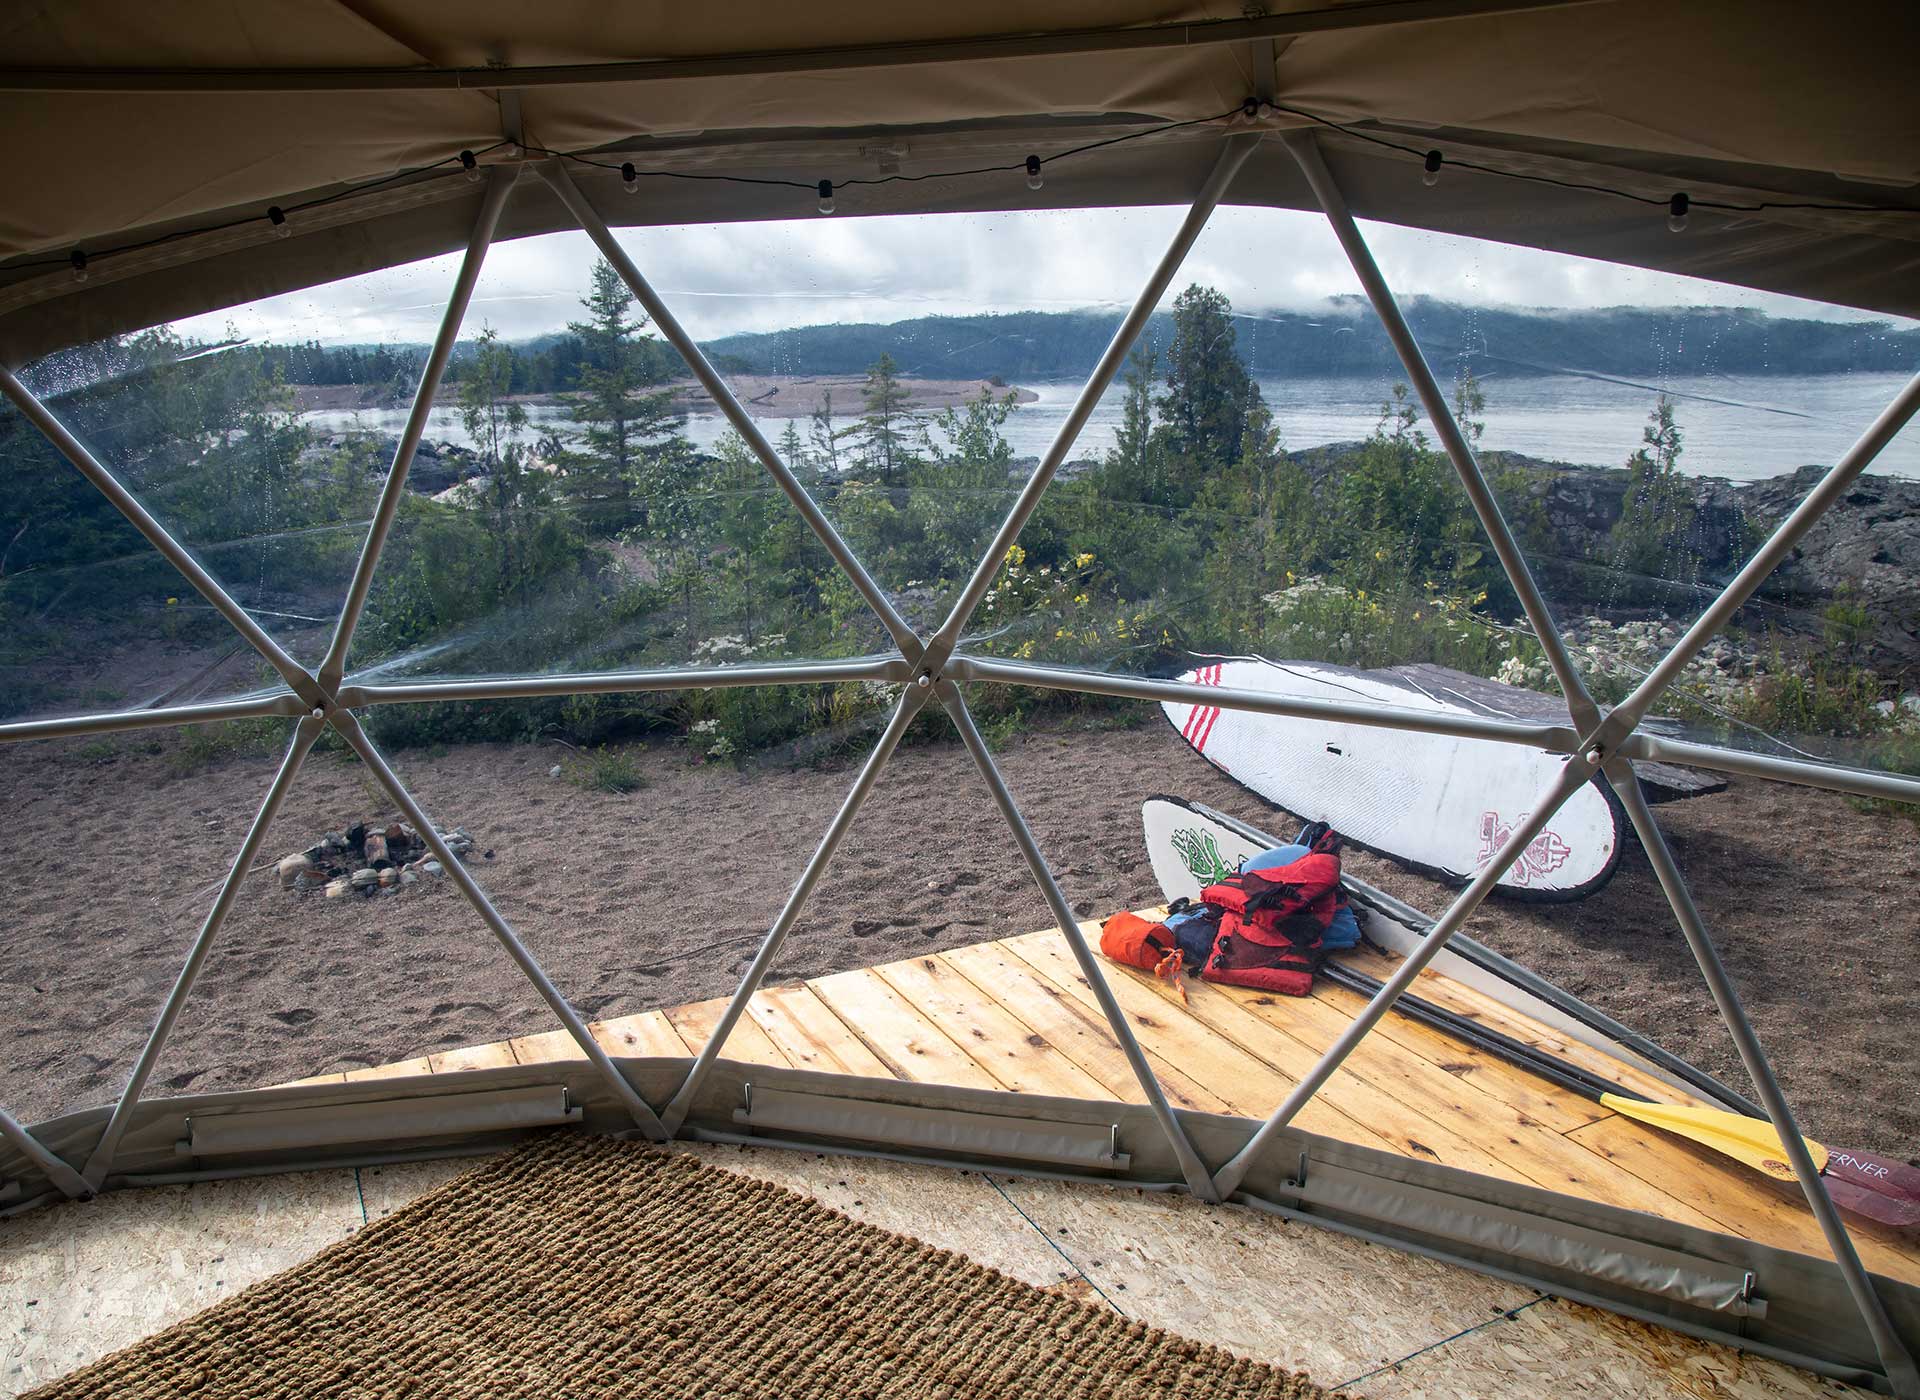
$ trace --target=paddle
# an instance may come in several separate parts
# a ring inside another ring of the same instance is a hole
[[[1540,979],[1465,938],[1459,938],[1460,951],[1483,968],[1605,1034],[1724,1103],[1753,1110],[1749,1113],[1673,1106],[1645,1100],[1588,1071],[1408,992],[1395,1002],[1396,1011],[1616,1111],[1712,1149],[1798,1190],[1777,1134],[1757,1108],[1695,1068]],[[1835,1202],[1845,1210],[1897,1231],[1920,1232],[1920,1168],[1875,1154],[1828,1149],[1810,1141],[1808,1145]],[[1150,800],[1142,810],[1149,813],[1157,803],[1178,805],[1198,824],[1220,826],[1222,839],[1237,838],[1263,848],[1285,844],[1247,824],[1201,805],[1163,798]],[[1228,868],[1205,829],[1206,861],[1198,864],[1178,848],[1183,829],[1155,835],[1155,823],[1146,819],[1150,855],[1157,840],[1171,843],[1171,866],[1184,869],[1203,885]],[[1354,903],[1411,928],[1431,927],[1424,916],[1360,882],[1346,881]],[[1380,990],[1380,981],[1331,959],[1321,968],[1325,978],[1369,998]]]
[[[1409,993],[1402,993],[1393,1010],[1450,1035],[1628,1117],[1699,1144],[1786,1184],[1798,1185],[1779,1136],[1769,1121],[1713,1108],[1667,1104],[1644,1099],[1573,1064]],[[1920,1168],[1872,1153],[1830,1149],[1811,1139],[1803,1139],[1838,1207],[1897,1231],[1920,1232]],[[1321,969],[1328,980],[1369,997],[1380,991],[1381,981],[1355,969],[1330,960]]]

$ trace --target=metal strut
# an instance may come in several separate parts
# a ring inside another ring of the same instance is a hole
[[[1920,1370],[1895,1329],[1823,1181],[1743,1005],[1661,829],[1630,767],[1621,760],[1607,765],[1606,778],[1621,799],[1770,1122],[1779,1135],[1784,1152],[1865,1323],[1897,1396],[1920,1397]]]
[[[1173,1150],[1189,1189],[1200,1199],[1211,1202],[1219,1200],[1208,1171],[1191,1144],[1087,941],[956,686],[942,681],[936,689],[963,742],[986,783],[1058,925]]]
[[[126,1085],[82,1173],[89,1187],[97,1190],[111,1170],[117,1150],[151,1074],[259,850],[267,832],[309,751],[325,726],[319,717],[309,716],[297,722],[289,748],[238,851],[219,892],[206,917],[185,962],[130,1073]]]
[[[697,1094],[731,1032],[769,970],[786,937],[830,863],[853,820],[915,716],[932,696],[930,684],[914,684],[905,688],[886,727],[865,762],[853,786],[820,841],[737,988],[662,1116],[669,1136],[676,1135],[687,1118]]]

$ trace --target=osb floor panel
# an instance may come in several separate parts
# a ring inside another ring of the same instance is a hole
[[[1133,1190],[1043,1182],[825,1154],[704,1146],[691,1149],[716,1164],[785,1184],[860,1219],[958,1251],[1015,1277],[1254,1356],[1309,1371],[1316,1379],[1370,1397],[1495,1400],[1542,1396],[1793,1398],[1851,1394],[1803,1372],[1631,1323],[1448,1266],[1241,1209]],[[312,1173],[117,1193],[87,1205],[55,1207],[0,1225],[0,1396],[11,1396],[159,1329],[311,1254],[464,1168],[462,1162]]]

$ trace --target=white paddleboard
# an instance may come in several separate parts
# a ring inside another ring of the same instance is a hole
[[[1466,883],[1483,868],[1561,773],[1565,755],[1490,741],[1163,702],[1165,717],[1199,754],[1260,797],[1304,819],[1328,822],[1351,843],[1455,883]],[[1565,901],[1591,894],[1612,876],[1622,843],[1621,818],[1612,795],[1589,783],[1571,798],[1498,883],[1499,892],[1524,898]],[[1222,658],[1180,676],[1185,683],[1262,692],[1291,698],[1476,715],[1402,680],[1321,663],[1277,663],[1253,658]]]

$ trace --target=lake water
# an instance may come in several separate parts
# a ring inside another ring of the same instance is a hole
[[[1906,380],[1899,374],[1841,374],[1837,375],[1674,378],[1662,386],[1673,396],[1684,442],[1681,466],[1690,474],[1750,480],[1774,476],[1810,463],[1831,465],[1875,418]],[[1571,376],[1516,378],[1494,376],[1482,381],[1486,397],[1484,446],[1557,461],[1619,467],[1637,445],[1656,393],[1649,387]],[[1289,449],[1363,438],[1374,428],[1390,381],[1364,377],[1261,381]],[[1017,457],[1037,457],[1047,449],[1079,391],[1080,380],[1023,384],[1039,398],[1019,408],[1004,429]],[[1122,391],[1116,387],[1097,406],[1069,458],[1097,457],[1111,446],[1121,413]],[[1920,480],[1920,427],[1911,425],[1876,458],[1873,471]],[[324,431],[355,425],[397,435],[406,417],[403,409],[315,413],[306,420]],[[688,416],[684,430],[696,446],[709,450],[728,430],[723,417],[711,412]],[[427,434],[435,441],[466,442],[456,410],[436,407]],[[571,426],[564,406],[534,403],[528,407],[535,433]],[[776,441],[791,419],[759,419],[767,435]],[[856,422],[856,415],[835,419],[842,428]]]

